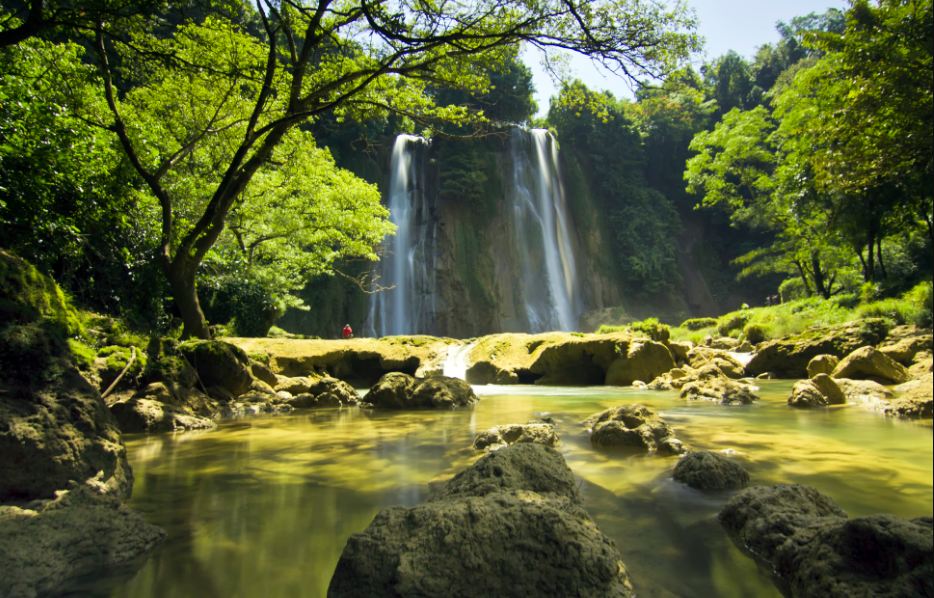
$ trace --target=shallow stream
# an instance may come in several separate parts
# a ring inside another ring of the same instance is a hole
[[[527,386],[475,387],[482,400],[472,411],[376,413],[355,409],[323,410],[226,422],[212,432],[127,437],[129,456],[136,478],[131,506],[168,531],[168,540],[135,572],[87,582],[74,590],[79,595],[150,597],[180,596],[227,597],[323,596],[347,537],[365,528],[380,509],[390,505],[414,505],[427,498],[429,484],[456,473],[478,456],[470,447],[474,434],[498,424],[521,423],[548,413],[556,421],[562,442],[559,448],[580,480],[585,505],[602,530],[616,541],[639,596],[780,596],[766,575],[733,545],[715,519],[728,494],[704,494],[674,482],[670,476],[676,457],[609,454],[593,450],[581,421],[597,411],[623,403],[642,402],[656,408],[689,448],[731,451],[749,470],[754,484],[797,482],[810,485],[833,497],[851,516],[887,512],[906,517],[932,514],[932,432],[930,424],[888,419],[857,404],[821,410],[794,410],[785,405],[791,382],[764,382],[759,404],[739,407],[681,400],[673,393],[609,387],[569,388]]]

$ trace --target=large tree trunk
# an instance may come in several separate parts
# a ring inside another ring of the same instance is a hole
[[[195,272],[198,266],[189,261],[176,259],[165,267],[167,277],[171,287],[175,304],[179,310],[184,325],[183,334],[185,338],[194,337],[204,339],[210,339],[211,335],[209,327],[200,305],[195,284]]]

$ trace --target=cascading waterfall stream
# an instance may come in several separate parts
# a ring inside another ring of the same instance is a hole
[[[381,336],[399,334],[426,333],[431,331],[431,319],[434,314],[435,289],[434,254],[435,218],[431,213],[424,180],[424,152],[429,142],[421,137],[403,134],[396,137],[391,156],[388,202],[391,220],[397,227],[396,235],[387,239],[380,269],[380,284],[392,288],[372,295],[368,327],[369,334]]]
[[[557,145],[549,132],[543,129],[522,130],[514,129],[511,139],[514,189],[513,198],[513,211],[516,248],[521,272],[521,300],[524,306],[529,332],[576,329],[579,310],[577,275],[565,198],[558,165]]]

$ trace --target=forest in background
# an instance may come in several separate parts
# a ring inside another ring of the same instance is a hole
[[[315,79],[298,84],[311,108],[292,114],[289,61],[297,58],[286,17],[275,30],[272,17],[234,1],[197,3],[170,9],[158,3],[101,3],[100,14],[56,12],[29,35],[15,39],[33,20],[27,3],[3,3],[0,93],[0,236],[3,244],[53,275],[82,306],[126,318],[141,329],[179,329],[179,302],[188,282],[208,320],[242,334],[261,334],[289,307],[317,308],[301,292],[317,276],[361,277],[391,225],[379,200],[377,156],[396,132],[424,131],[442,140],[493,134],[508,122],[551,127],[559,137],[571,189],[582,180],[598,183],[590,191],[601,203],[618,278],[642,301],[657,301],[684,285],[677,264],[678,245],[702,238],[699,266],[718,289],[744,288],[759,297],[779,293],[783,299],[816,296],[852,304],[909,294],[913,301],[931,302],[933,181],[932,2],[855,2],[849,10],[807,15],[779,25],[780,42],[762,46],[751,61],[731,52],[694,71],[682,65],[696,45],[685,14],[647,14],[665,51],[649,57],[634,101],[618,99],[572,80],[565,83],[544,122],[532,122],[531,74],[517,59],[518,38],[498,30],[495,46],[466,45],[461,56],[449,57],[424,40],[425,65],[399,74],[387,71],[354,40],[317,47]],[[473,201],[482,184],[469,149],[441,174],[447,186]],[[340,88],[368,72],[379,73],[358,96]],[[382,13],[390,46],[403,25]],[[265,93],[272,116],[254,110]],[[171,201],[173,230],[166,231],[165,205]],[[287,63],[268,77],[270,61]]]

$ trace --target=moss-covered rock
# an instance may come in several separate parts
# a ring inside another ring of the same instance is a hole
[[[201,384],[207,389],[218,387],[235,397],[249,390],[253,379],[250,370],[250,362],[245,352],[238,347],[226,342],[214,340],[194,340],[183,343],[178,346],[178,351],[194,368],[198,375]]]
[[[833,378],[824,373],[820,373],[812,378],[796,382],[793,387],[788,402],[791,407],[820,407],[845,403],[846,399],[842,389]]]
[[[115,497],[99,494],[86,487],[75,487],[50,500],[26,508],[0,505],[0,588],[0,596],[17,597],[58,595],[67,582],[81,576],[95,575],[129,565],[164,539],[165,533],[160,529],[145,522],[140,515],[121,505]]]
[[[111,345],[102,348],[98,351],[96,372],[100,379],[100,388],[102,392],[109,387],[124,370],[129,365],[125,375],[121,380],[119,387],[126,388],[136,385],[136,381],[142,374],[146,367],[147,357],[144,351],[137,347],[131,347]]]
[[[670,370],[675,367],[675,362],[669,349],[662,343],[650,341],[635,341],[630,342],[625,356],[620,356],[611,363],[606,373],[605,384],[622,386],[631,384],[635,381],[649,382],[661,374]]]
[[[559,439],[554,425],[549,423],[534,422],[526,424],[510,424],[493,427],[478,434],[473,443],[473,447],[478,450],[493,450],[517,443],[533,442],[552,447],[556,446]]]
[[[934,527],[930,516],[909,520],[886,515],[877,515],[848,519],[846,513],[828,497],[809,487],[797,485],[779,485],[770,487],[756,486],[742,491],[733,497],[719,514],[720,521],[738,544],[775,575],[783,589],[792,597],[909,596],[934,595]]]
[[[705,400],[718,402],[724,405],[749,404],[760,399],[755,393],[756,387],[746,382],[734,380],[724,377],[710,377],[686,383],[681,387],[680,397],[690,400]]]
[[[692,451],[682,457],[674,469],[673,474],[674,479],[693,488],[701,490],[733,490],[745,487],[749,482],[749,474],[743,467],[734,461],[718,453],[707,451]]]
[[[830,375],[838,364],[839,360],[836,356],[832,355],[821,354],[814,357],[808,362],[807,369],[807,377],[812,378],[819,374],[825,374]]]
[[[681,441],[676,438],[670,426],[662,420],[654,410],[643,405],[634,404],[608,409],[587,419],[587,425],[591,426],[591,441],[594,446],[601,448],[628,448],[665,454],[681,454],[685,450]]]
[[[631,583],[614,545],[599,530],[581,506],[574,476],[558,453],[546,446],[524,442],[488,454],[451,480],[430,502],[412,508],[394,507],[381,511],[363,533],[353,535],[346,544],[327,592],[332,597],[431,596],[594,596],[617,598],[632,595]]]
[[[447,409],[472,405],[479,400],[469,385],[464,380],[442,376],[434,376],[421,380],[402,373],[394,372],[385,375],[371,388],[364,398],[366,402],[377,408],[392,409]]]
[[[863,379],[875,380],[883,383],[901,383],[908,380],[908,372],[904,367],[882,352],[871,346],[865,346],[854,351],[841,360],[835,368],[832,374],[834,378]]]
[[[55,281],[40,272],[32,264],[0,248],[0,322],[9,323],[27,323],[45,321],[57,328],[63,335],[72,336],[80,334],[83,330],[79,316]]]
[[[609,369],[613,362],[628,355],[630,344],[630,336],[623,334],[605,334],[601,335],[565,335],[548,339],[534,349],[529,371],[537,376],[536,383],[552,385],[598,385],[604,383]]]
[[[778,377],[795,379],[807,377],[807,365],[813,357],[823,354],[831,355],[841,358],[862,346],[879,342],[887,330],[885,324],[878,319],[866,319],[839,326],[813,329],[790,338],[768,341],[760,345],[754,356],[745,367],[746,375],[757,376],[764,373],[770,373]]]

